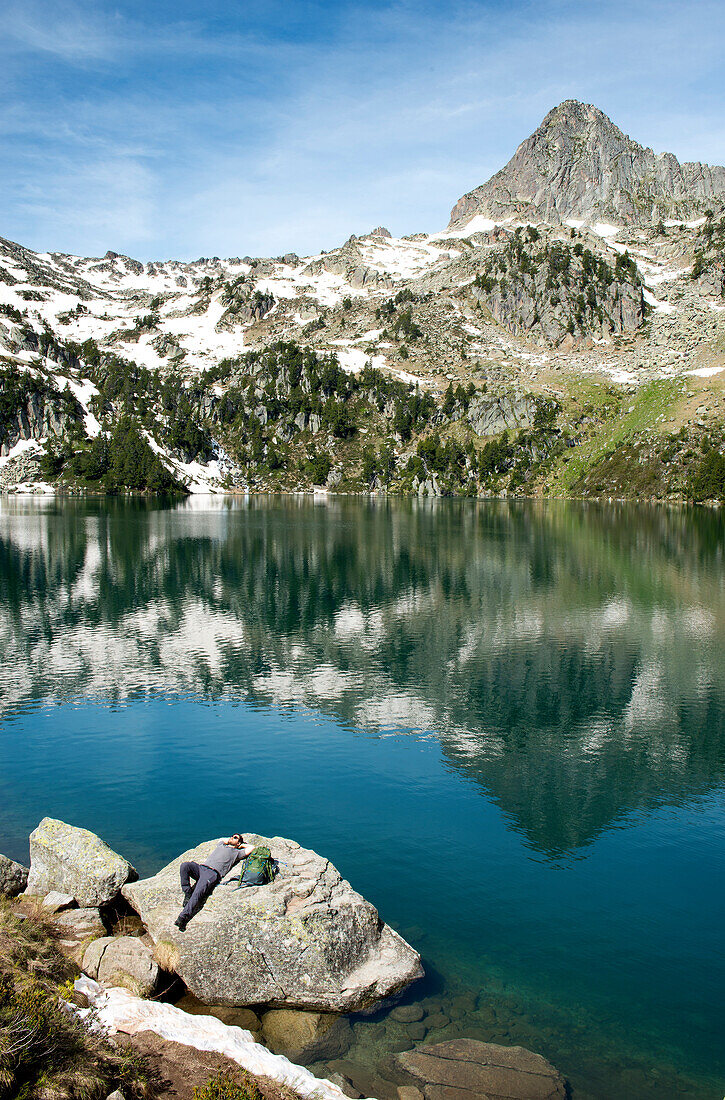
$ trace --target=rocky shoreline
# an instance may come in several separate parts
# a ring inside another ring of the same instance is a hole
[[[181,902],[177,868],[182,860],[201,856],[214,842],[184,853],[149,879],[140,880],[133,866],[91,832],[45,817],[30,836],[30,869],[0,855],[0,892],[23,911],[50,918],[60,948],[81,970],[74,998],[81,1014],[92,1013],[112,1034],[125,1033],[159,1063],[186,1064],[185,1073],[172,1072],[170,1089],[160,1095],[191,1098],[189,1071],[199,1074],[222,1058],[301,1096],[336,1098],[375,1094],[393,1100],[461,1100],[486,1095],[517,1100],[567,1096],[566,1082],[545,1059],[519,1047],[504,1047],[463,1036],[442,1042],[432,1042],[437,1023],[416,1002],[392,1005],[423,973],[418,953],[380,919],[374,907],[353,890],[329,861],[287,839],[252,836],[255,843],[266,843],[284,866],[273,884],[240,891],[219,886],[183,935],[172,924]],[[387,1003],[391,1020],[407,1035],[381,1067],[360,1067],[345,1061],[352,1034],[347,1012],[378,1011]],[[217,1060],[178,1052],[178,1045],[217,1053]],[[314,1066],[318,1077],[295,1062]]]

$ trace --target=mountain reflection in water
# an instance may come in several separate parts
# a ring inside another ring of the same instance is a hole
[[[437,737],[448,764],[492,795],[532,849],[555,861],[584,850],[603,829],[630,812],[696,798],[722,781],[725,764],[725,627],[724,520],[719,513],[702,510],[523,502],[383,502],[194,498],[182,504],[4,500],[0,506],[1,714],[6,720],[39,703],[134,699],[148,693],[310,708],[371,735],[394,731]]]

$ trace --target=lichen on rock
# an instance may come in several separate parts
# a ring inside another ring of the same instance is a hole
[[[27,886],[28,894],[45,895],[53,891],[72,895],[81,907],[97,907],[111,901],[129,879],[137,877],[137,873],[130,863],[115,852],[97,836],[88,830],[69,825],[61,821],[47,817],[42,819],[30,837],[31,866]]]
[[[108,986],[118,986],[128,989],[138,997],[146,997],[153,993],[158,981],[159,969],[150,948],[137,937],[121,936],[119,937],[103,937],[92,941],[86,949],[83,958],[83,970],[91,977]]]

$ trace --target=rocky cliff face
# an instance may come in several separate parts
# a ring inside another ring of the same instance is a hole
[[[461,226],[478,214],[497,221],[513,218],[557,223],[569,219],[630,224],[655,223],[661,219],[690,219],[702,216],[706,209],[725,205],[725,168],[696,163],[681,163],[670,153],[657,154],[630,139],[599,108],[569,99],[550,111],[538,129],[520,145],[510,162],[483,185],[463,196],[452,209],[450,226]]]
[[[69,390],[60,391],[57,386],[45,379],[21,372],[12,367],[5,369],[0,366],[0,457],[4,457],[21,440],[42,440],[51,437],[61,437],[74,425],[78,424],[82,419],[80,406]]]
[[[725,300],[725,216],[718,219],[709,216],[698,232],[695,244],[693,266],[691,272],[692,278],[699,283],[705,292],[713,294]]]
[[[505,244],[489,254],[472,287],[473,296],[487,308],[493,318],[509,331],[541,343],[557,345],[588,332],[602,338],[635,330],[644,322],[645,310],[641,280],[635,263],[627,253],[617,255],[613,264],[578,241],[572,246],[554,238],[550,240],[530,225],[526,231],[518,229],[506,236]]]

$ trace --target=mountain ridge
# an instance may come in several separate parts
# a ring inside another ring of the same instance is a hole
[[[533,218],[553,223],[575,218],[590,222],[612,219],[632,225],[674,218],[689,220],[703,215],[708,205],[725,206],[725,168],[696,162],[680,163],[672,153],[657,154],[629,138],[596,106],[568,99],[551,110],[537,129],[519,145],[510,161],[482,185],[461,197],[452,209],[449,227],[463,226],[477,215],[496,220]]]

